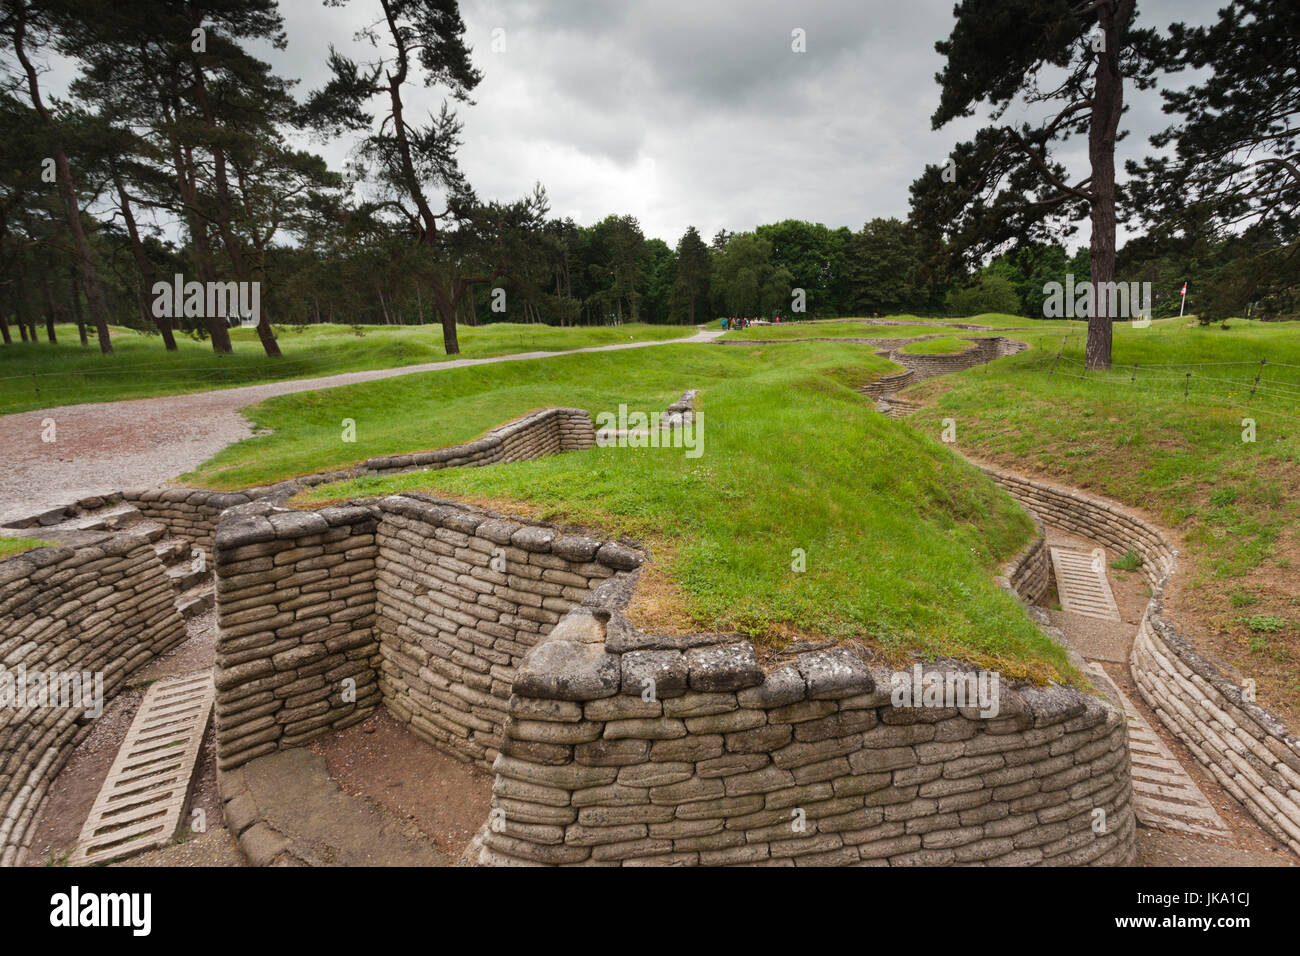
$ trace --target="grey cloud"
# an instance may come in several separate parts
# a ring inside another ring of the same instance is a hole
[[[463,0],[462,7],[476,64],[485,72],[474,106],[465,108],[464,168],[482,196],[504,198],[522,195],[539,179],[548,187],[555,213],[591,222],[611,212],[637,215],[647,233],[674,243],[689,224],[707,234],[794,216],[857,229],[872,216],[907,215],[908,186],[927,163],[941,163],[953,144],[972,135],[982,116],[931,131],[929,118],[939,99],[934,76],[943,64],[933,45],[949,33],[953,0],[794,2],[790,0]],[[354,0],[343,8],[326,7],[317,0],[280,0],[289,40],[287,51],[260,51],[283,75],[300,79],[300,95],[324,82],[328,44],[363,57],[351,34],[378,14],[375,0]],[[1169,124],[1156,93],[1131,91],[1119,161],[1146,151],[1149,134]],[[1208,23],[1224,0],[1143,0],[1140,20],[1161,28],[1174,19]],[[1081,143],[1071,143],[1060,156],[1081,179],[1086,167]],[[313,144],[336,168],[344,162],[348,143]],[[413,90],[413,109],[437,111],[441,93]],[[790,30],[807,30],[807,54],[790,52]],[[491,52],[492,29],[506,30],[507,52]],[[1073,242],[1087,241],[1087,225]]]

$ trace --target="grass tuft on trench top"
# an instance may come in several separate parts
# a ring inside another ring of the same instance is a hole
[[[43,547],[56,546],[56,543],[32,538],[22,538],[0,537],[0,559],[11,557],[28,551]]]

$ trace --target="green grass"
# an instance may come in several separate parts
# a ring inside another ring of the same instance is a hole
[[[855,318],[815,320],[804,322],[784,322],[776,325],[758,326],[726,332],[723,338],[746,340],[820,338],[903,338],[942,333],[942,327],[921,324],[928,321],[986,326],[991,332],[1007,329],[1032,328],[1036,330],[1055,331],[1061,334],[1081,328],[1083,323],[1056,321],[1049,322],[1002,314],[985,314],[966,318],[950,319],[922,319],[912,315],[890,315],[879,319]],[[880,325],[871,323],[885,321],[904,323],[900,325]]]
[[[687,458],[681,449],[596,448],[535,461],[482,468],[376,476],[314,489],[297,502],[302,505],[409,490],[427,491],[645,540],[654,554],[652,591],[670,595],[668,617],[694,628],[742,632],[777,645],[797,634],[861,640],[890,660],[904,664],[911,653],[964,658],[1015,676],[1079,680],[1062,649],[1042,633],[994,582],[993,571],[1028,542],[1033,525],[992,482],[942,445],[880,415],[851,386],[894,370],[892,365],[858,346],[791,343],[778,349],[725,349],[701,345],[579,356],[441,372],[273,399],[247,411],[255,424],[275,431],[231,447],[189,478],[212,487],[236,487],[344,465],[373,454],[413,451],[463,441],[530,409],[559,404],[599,411],[663,409],[686,388],[700,388],[704,441],[703,457]],[[339,423],[345,416],[357,419],[357,443],[341,444]],[[792,571],[795,549],[805,550],[807,571]]]
[[[1284,630],[1287,625],[1286,619],[1275,615],[1255,615],[1241,620],[1250,631],[1268,633],[1276,633]]]
[[[888,326],[864,324],[860,321],[824,321],[815,323],[799,324],[783,324],[751,327],[726,332],[723,338],[730,340],[781,340],[802,339],[905,338],[923,335],[936,335],[944,330],[933,326]]]
[[[18,554],[41,547],[56,546],[55,542],[29,538],[22,538],[0,537],[0,559],[11,557]]]
[[[966,339],[954,337],[944,337],[915,343],[902,347],[901,352],[908,354],[939,355],[944,354],[954,354],[964,352],[975,347],[974,343]]]
[[[1044,321],[997,313],[989,313],[958,319],[921,319],[913,315],[882,316],[878,319],[823,319],[775,325],[754,325],[747,329],[738,329],[725,333],[723,338],[734,339],[847,338],[909,338],[917,336],[931,336],[944,331],[939,326],[922,324],[929,322],[987,326],[989,333],[1004,329],[1032,329],[1063,334],[1083,328],[1083,324],[1066,321]],[[886,320],[903,325],[879,325],[871,324]],[[979,336],[980,332],[971,332],[972,336]]]
[[[1144,511],[1181,536],[1189,615],[1205,630],[1246,651],[1248,629],[1234,609],[1248,601],[1266,615],[1282,616],[1288,598],[1300,592],[1300,575],[1294,561],[1300,541],[1300,323],[1257,323],[1233,320],[1226,330],[1168,318],[1142,330],[1125,323],[1116,326],[1111,371],[1084,371],[1084,329],[1065,335],[1043,332],[1014,334],[1034,347],[1028,352],[968,371],[932,379],[905,390],[904,396],[927,403],[910,421],[925,434],[938,437],[948,417],[957,423],[958,448],[976,458],[1094,491]],[[1276,708],[1300,717],[1293,662],[1270,672],[1253,663],[1251,671]],[[1293,660],[1300,657],[1300,636],[1290,631]],[[1256,373],[1262,376],[1254,397],[1250,395]],[[1254,442],[1250,441],[1247,420],[1254,419]]]
[[[994,365],[930,380],[907,392],[934,400],[913,419],[921,428],[937,433],[943,418],[955,418],[963,449],[1059,477],[1156,512],[1163,523],[1185,530],[1204,551],[1215,574],[1231,578],[1257,567],[1298,518],[1300,444],[1295,427],[1300,421],[1300,324],[1234,323],[1231,329],[1188,327],[1167,319],[1147,329],[1116,326],[1113,370],[1088,373],[1083,367],[1083,331],[1064,337],[1048,333],[1019,334],[1035,348]],[[1256,397],[1249,396],[1260,358],[1268,358]],[[1244,418],[1254,418],[1256,442],[1243,442]]]
[[[1134,550],[1130,549],[1122,556],[1114,561],[1110,562],[1110,567],[1114,569],[1129,572],[1135,571],[1142,566],[1143,562],[1142,556]]]
[[[209,344],[178,335],[178,352],[166,353],[158,336],[114,328],[114,354],[101,356],[92,335],[90,348],[81,348],[75,326],[56,325],[57,345],[42,342],[0,345],[0,415],[67,404],[159,396],[283,380],[447,360],[440,326],[366,326],[359,337],[350,325],[276,326],[283,358],[267,359],[253,329],[232,329],[233,355],[216,355]],[[545,326],[501,323],[459,329],[460,358],[481,358],[528,351],[559,351],[574,348],[676,338],[694,334],[694,327],[634,325],[558,328]]]

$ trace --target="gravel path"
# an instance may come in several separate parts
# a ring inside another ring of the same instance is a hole
[[[0,416],[0,523],[35,514],[90,496],[123,489],[153,486],[193,469],[228,445],[253,433],[239,409],[284,394],[336,387],[399,376],[501,362],[530,360],[589,352],[610,351],[691,342],[709,342],[721,336],[721,329],[708,329],[692,337],[583,348],[558,352],[537,351],[486,358],[453,360],[155,398],[68,406]],[[41,438],[46,418],[55,420],[57,441],[45,444]]]

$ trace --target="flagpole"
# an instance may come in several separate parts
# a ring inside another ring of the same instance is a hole
[[[1181,295],[1180,310],[1180,318],[1184,316],[1187,286],[1189,284],[1185,282],[1180,294]]]

